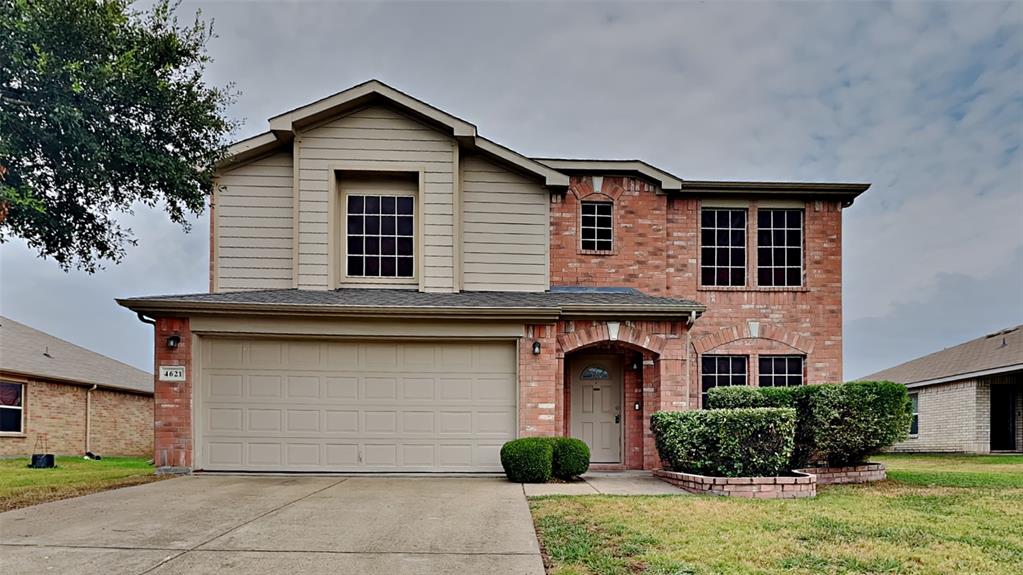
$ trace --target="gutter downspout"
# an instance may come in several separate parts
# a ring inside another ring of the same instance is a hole
[[[95,383],[91,388],[87,390],[86,403],[86,413],[85,446],[85,451],[90,453],[91,449],[91,398],[92,392],[96,390],[98,386]]]

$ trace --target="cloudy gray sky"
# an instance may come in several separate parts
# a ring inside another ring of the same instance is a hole
[[[230,113],[245,121],[238,137],[265,131],[267,117],[375,77],[476,124],[482,134],[530,156],[641,158],[688,179],[867,181],[874,185],[844,216],[845,376],[853,378],[1023,320],[1023,3],[634,3],[627,5],[578,3],[442,4],[185,2],[180,11],[214,17],[219,37],[210,44],[212,83],[234,83],[242,95]],[[125,218],[141,240],[122,263],[94,275],[64,273],[17,242],[0,247],[0,313],[140,367],[152,369],[151,329],[112,301],[120,296],[203,291],[207,288],[207,220],[201,217],[187,236],[159,212],[141,211]]]

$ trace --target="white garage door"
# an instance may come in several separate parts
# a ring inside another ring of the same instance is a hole
[[[499,451],[504,442],[514,438],[516,429],[516,354],[514,342],[409,342],[237,339],[202,338],[199,390],[195,390],[200,467],[209,470],[295,471],[500,471]]]

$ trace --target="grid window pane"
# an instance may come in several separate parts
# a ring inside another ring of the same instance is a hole
[[[701,382],[702,386],[701,405],[706,406],[707,393],[712,388],[722,386],[747,385],[747,356],[705,355],[701,359]]]
[[[803,282],[803,209],[777,209],[758,209],[757,216],[758,231],[757,236],[757,285],[769,287],[788,287],[801,286]]]
[[[347,202],[348,212],[346,267],[347,276],[354,277],[414,278],[414,198],[406,196],[368,195],[349,195]]]
[[[746,286],[746,223],[747,213],[745,209],[704,208],[701,213],[701,286]]]
[[[606,202],[581,202],[581,249],[592,251],[613,251],[613,204]]]
[[[760,387],[773,387],[796,386],[803,384],[804,356],[773,356],[765,355],[759,357],[759,371],[758,382]]]

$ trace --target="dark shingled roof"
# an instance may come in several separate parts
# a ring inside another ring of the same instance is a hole
[[[646,310],[663,313],[677,311],[681,313],[692,311],[703,312],[704,306],[692,300],[652,296],[630,288],[555,288],[548,292],[496,292],[466,291],[458,293],[421,292],[407,289],[379,289],[344,288],[328,291],[285,289],[219,293],[149,296],[117,300],[123,305],[132,309],[154,308],[152,304],[159,303],[161,307],[178,304],[184,307],[253,306],[337,308],[339,312],[347,308],[423,308],[441,311],[445,309],[511,309],[548,310],[555,313],[574,309],[607,308],[615,310]]]
[[[970,374],[1019,365],[1023,367],[1023,330],[1021,325],[1003,330],[957,345],[864,377],[860,380],[887,380],[905,384],[923,383],[963,375],[965,379]]]
[[[0,317],[0,371],[8,371],[44,380],[58,380],[147,394],[153,394],[153,375],[149,373],[20,323],[5,317]]]

